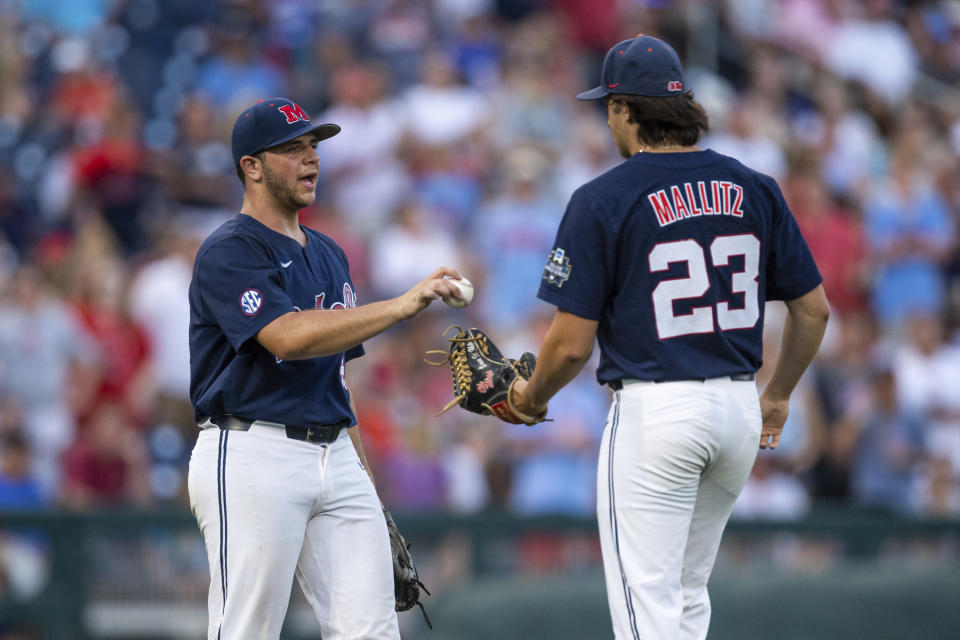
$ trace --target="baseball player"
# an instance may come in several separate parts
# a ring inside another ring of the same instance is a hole
[[[641,35],[614,45],[602,62],[601,85],[577,97],[605,100],[613,140],[626,161],[578,189],[570,199],[542,277],[539,298],[558,306],[530,381],[517,380],[512,403],[520,415],[541,416],[550,398],[576,375],[590,355],[596,337],[602,350],[596,379],[614,390],[599,455],[597,508],[607,590],[616,639],[703,639],[708,633],[710,605],[706,587],[725,525],[760,448],[776,448],[787,413],[790,394],[819,347],[829,314],[820,274],[775,181],[730,158],[695,146],[709,119],[685,88],[681,63],[671,46],[653,37]],[[765,301],[785,300],[789,314],[775,371],[760,399],[753,378],[761,363],[761,337]]]
[[[415,315],[437,298],[459,297],[458,290],[443,277],[460,278],[454,269],[440,268],[398,298],[359,306],[344,252],[331,238],[298,224],[298,211],[314,202],[318,178],[318,142],[340,132],[336,124],[314,124],[298,105],[282,97],[258,102],[238,116],[232,132],[232,153],[245,193],[240,213],[212,233],[197,252],[189,295],[190,309],[191,397],[200,431],[190,462],[188,481],[191,506],[204,536],[211,570],[208,638],[222,640],[277,640],[284,620],[294,574],[317,617],[324,640],[398,639],[392,558],[384,516],[367,465],[345,372],[345,363],[364,354],[362,342]]]

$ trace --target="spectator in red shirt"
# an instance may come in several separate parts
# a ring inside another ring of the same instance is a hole
[[[841,207],[829,194],[825,185],[815,170],[800,168],[790,172],[785,181],[784,190],[787,201],[796,218],[824,279],[824,287],[830,296],[831,308],[841,314],[865,311],[867,303],[866,288],[868,272],[866,247],[860,223],[854,213]]]
[[[99,405],[82,430],[79,438],[63,456],[64,478],[61,501],[70,508],[79,509],[147,503],[151,499],[148,481],[148,461],[145,443],[136,430],[130,428],[130,420],[120,405],[112,402],[104,402]]]
[[[147,418],[151,406],[154,385],[151,373],[149,340],[144,329],[131,316],[127,304],[128,276],[121,261],[89,247],[78,249],[76,257],[77,268],[74,273],[75,280],[71,294],[74,311],[80,324],[99,347],[102,366],[98,392],[92,399],[94,403],[107,399],[121,403],[131,418],[139,422]],[[82,420],[92,407],[78,407],[79,416]]]

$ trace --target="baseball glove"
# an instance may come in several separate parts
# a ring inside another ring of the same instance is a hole
[[[408,610],[416,605],[420,607],[427,625],[432,630],[432,625],[420,600],[420,591],[431,594],[420,580],[410,552],[410,544],[405,541],[398,529],[388,510],[384,508],[383,510],[387,525],[391,547],[393,565],[395,600],[395,610],[399,612]]]
[[[468,411],[482,415],[493,415],[508,423],[532,425],[546,420],[546,411],[532,417],[519,412],[510,398],[514,383],[518,378],[529,379],[536,365],[536,357],[527,351],[517,360],[506,358],[484,332],[475,328],[466,330],[454,325],[444,332],[444,337],[455,327],[459,332],[448,339],[450,343],[449,353],[433,349],[426,353],[443,355],[444,359],[436,362],[427,360],[428,364],[441,365],[450,363],[455,397],[439,412],[442,414],[457,404]]]

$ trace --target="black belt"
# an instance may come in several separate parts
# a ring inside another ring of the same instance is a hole
[[[755,381],[755,373],[745,373],[726,376],[732,381],[738,382],[747,381]],[[696,379],[668,380],[659,380],[649,381],[654,383],[675,382],[704,382],[708,379],[702,378],[698,378]],[[623,380],[615,380],[607,383],[615,391],[623,389]]]
[[[346,424],[316,424],[307,427],[301,426],[281,425],[276,428],[284,427],[287,438],[310,443],[330,443],[336,440],[341,430]],[[212,424],[222,430],[248,431],[254,421],[230,415],[209,419]]]

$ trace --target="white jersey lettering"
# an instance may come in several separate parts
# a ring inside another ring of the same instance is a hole
[[[691,217],[690,211],[678,187],[675,185],[671,187],[671,193],[673,198],[674,208],[676,210],[677,218],[687,218]]]
[[[655,193],[649,194],[648,198],[654,209],[658,222],[661,227],[676,221],[676,216],[668,200],[665,190],[661,189]]]
[[[736,193],[736,199],[732,208],[730,212],[733,216],[739,217],[743,217],[743,212],[741,206],[743,199],[743,188],[739,185],[733,184],[732,186]]]
[[[726,212],[730,210],[731,200],[730,195],[730,191],[734,183],[727,181],[722,181],[720,184],[723,190],[723,206],[722,211]]]
[[[698,181],[695,186],[688,182],[681,185],[671,185],[665,189],[661,189],[647,195],[659,226],[663,227],[684,219],[715,215],[724,215],[742,218],[744,214],[742,207],[744,199],[744,187],[728,181],[712,180],[708,181]]]
[[[692,212],[694,216],[700,216],[704,213],[701,209],[696,206],[696,199],[694,196],[692,185],[689,183],[685,183],[684,188],[690,203],[691,212]]]
[[[704,214],[708,215],[712,215],[715,211],[715,207],[709,207],[705,184],[702,180],[697,182],[700,197],[702,202],[703,210]]]

